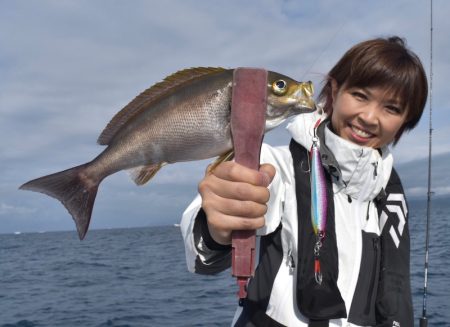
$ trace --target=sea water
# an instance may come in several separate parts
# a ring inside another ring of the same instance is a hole
[[[237,287],[228,270],[215,276],[204,276],[192,274],[187,271],[183,244],[179,228],[172,226],[127,229],[91,230],[84,241],[80,242],[75,231],[0,235],[0,327],[80,326],[84,327],[131,326],[229,326],[237,304],[236,293]],[[450,275],[446,272],[450,264],[450,200],[433,201],[431,222],[427,309],[429,326],[450,326]],[[412,285],[416,322],[422,314],[423,282],[426,206],[425,201],[410,201],[410,224],[412,256]]]

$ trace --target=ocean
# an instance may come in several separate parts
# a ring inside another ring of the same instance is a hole
[[[124,229],[91,230],[84,241],[80,242],[75,231],[0,235],[0,327],[60,327],[81,326],[85,327],[168,326],[229,326],[237,304],[236,294],[237,287],[228,270],[216,276],[202,276],[189,273],[186,267],[182,240],[179,228],[174,226]],[[446,272],[450,264],[450,200],[444,199],[432,201],[427,309],[429,326],[450,326],[450,275]],[[425,223],[426,201],[410,201],[410,226],[412,249],[412,285],[416,322],[422,314]]]

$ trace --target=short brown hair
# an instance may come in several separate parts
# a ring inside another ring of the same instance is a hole
[[[398,142],[403,132],[413,129],[419,121],[423,112],[426,103],[428,92],[427,78],[421,62],[417,55],[408,49],[404,40],[396,36],[386,38],[377,38],[359,43],[349,49],[328,74],[325,85],[319,95],[318,100],[324,103],[324,110],[327,114],[332,115],[332,80],[336,81],[338,88],[344,85],[346,89],[353,87],[391,87],[394,95],[401,99],[401,104],[407,111],[406,121],[394,139],[394,145]]]

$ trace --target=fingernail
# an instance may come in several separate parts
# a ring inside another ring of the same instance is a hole
[[[268,187],[271,181],[271,179],[269,175],[267,173],[263,171],[264,172],[261,172],[262,177],[262,181],[263,185],[262,186]]]

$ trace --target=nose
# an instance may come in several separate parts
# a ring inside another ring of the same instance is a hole
[[[366,106],[365,107],[358,116],[358,118],[362,124],[366,125],[367,126],[375,126],[378,124],[379,120],[380,109],[378,105],[378,104],[373,103]]]

